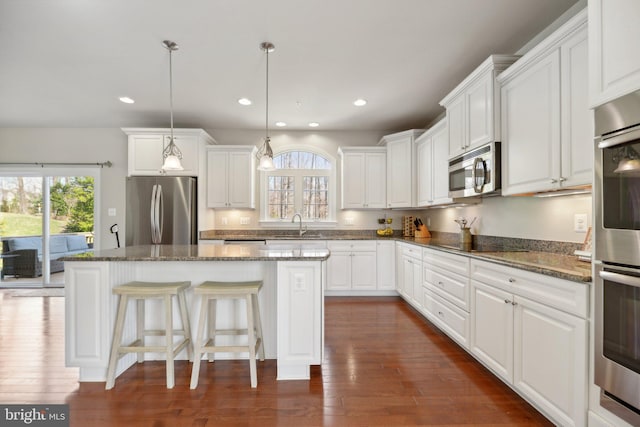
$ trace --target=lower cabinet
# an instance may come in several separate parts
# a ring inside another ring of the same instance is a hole
[[[587,402],[587,336],[586,304],[582,307],[583,313],[579,316],[545,304],[545,292],[549,291],[548,300],[561,305],[556,295],[569,295],[573,286],[580,302],[587,285],[546,277],[535,277],[518,270],[472,260],[471,289],[471,327],[470,350],[479,360],[532,403],[556,423],[565,426],[586,426]],[[474,279],[475,274],[483,280],[493,276],[493,285]],[[537,294],[539,301],[522,295],[527,292],[531,295]],[[566,310],[575,311],[571,304]]]
[[[377,279],[376,290],[382,290],[391,291],[395,290],[396,285],[395,274],[395,241],[376,241],[376,271]]]
[[[464,348],[468,350],[469,330],[469,313],[450,303],[445,299],[440,297],[425,286],[423,289],[423,311],[428,319],[453,339]]]
[[[327,246],[331,253],[327,266],[328,272],[327,291],[335,291],[365,290],[367,291],[376,290],[377,282],[376,270],[377,250],[375,241],[336,240],[328,242]]]
[[[423,296],[422,287],[422,249],[418,246],[407,244],[402,244],[398,246],[401,253],[400,258],[401,263],[398,267],[401,271],[398,276],[399,282],[398,287],[398,291],[405,300],[418,309],[422,309],[422,300]]]

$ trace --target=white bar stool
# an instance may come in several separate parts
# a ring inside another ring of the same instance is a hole
[[[207,281],[194,289],[194,294],[201,296],[201,307],[198,325],[197,334],[194,340],[194,361],[191,379],[191,389],[195,389],[198,383],[201,359],[201,354],[208,354],[210,363],[214,361],[214,353],[219,352],[249,352],[251,384],[252,389],[257,387],[256,352],[258,352],[260,360],[264,362],[264,350],[262,330],[258,301],[258,293],[262,286],[262,281],[244,282],[219,282]],[[216,304],[218,299],[246,299],[247,329],[230,329],[224,330],[216,329]],[[215,345],[215,339],[216,335],[248,335],[248,345]],[[203,337],[204,327],[208,320],[208,331],[207,336]]]
[[[118,307],[107,375],[106,390],[112,389],[114,385],[117,361],[126,353],[137,353],[138,364],[144,361],[144,352],[166,353],[166,378],[167,388],[174,388],[174,358],[186,346],[189,359],[192,359],[191,341],[192,341],[185,296],[185,290],[191,286],[190,281],[176,282],[144,282],[134,281],[116,287],[112,290],[113,294],[118,295]],[[163,299],[165,308],[165,330],[145,330],[145,299]],[[136,340],[128,345],[122,344],[125,317],[129,299],[136,299]],[[182,325],[182,330],[173,330],[173,320],[172,299],[173,295],[177,298]],[[165,336],[165,346],[145,346],[145,336]],[[183,335],[184,339],[174,345],[174,335]]]

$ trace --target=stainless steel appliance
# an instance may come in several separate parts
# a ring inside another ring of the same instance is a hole
[[[453,198],[457,198],[479,196],[495,192],[501,188],[500,165],[501,159],[500,146],[500,142],[491,142],[474,150],[453,158],[449,162],[449,197]]]
[[[599,107],[595,111],[596,146],[595,151],[594,213],[595,249],[594,255],[595,315],[595,382],[602,390],[601,405],[613,412],[633,425],[640,425],[640,155],[640,92],[635,92]]]
[[[173,244],[197,244],[197,205],[196,178],[190,177],[128,177],[126,183],[126,245]]]

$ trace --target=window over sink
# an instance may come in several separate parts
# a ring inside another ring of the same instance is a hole
[[[261,185],[262,189],[261,194],[262,202],[261,221],[268,222],[277,222],[290,221],[296,213],[300,213],[304,222],[334,222],[335,214],[335,159],[325,154],[309,150],[287,150],[274,155],[275,170],[262,173]]]

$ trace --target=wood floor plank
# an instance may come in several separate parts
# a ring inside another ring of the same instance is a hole
[[[134,365],[118,378],[114,389],[105,392],[103,383],[77,383],[78,370],[64,367],[64,298],[46,297],[13,297],[0,290],[0,403],[9,404],[69,403],[71,425],[80,427],[141,426],[164,427],[261,426],[482,426],[547,426],[552,424],[469,355],[401,300],[394,297],[373,298],[327,297],[325,307],[325,361],[322,366],[312,367],[311,381],[276,381],[276,364],[273,359],[258,363],[258,388],[250,389],[248,362],[221,360],[214,363],[202,362],[199,384],[197,390],[189,390],[191,363],[178,360],[175,365],[176,384],[174,389],[165,389],[165,363],[158,361]]]

